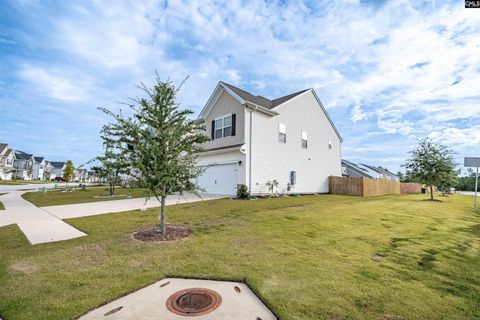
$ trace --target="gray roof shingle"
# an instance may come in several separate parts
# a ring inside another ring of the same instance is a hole
[[[270,100],[262,96],[258,95],[254,95],[246,91],[229,84],[222,81],[220,82],[243,99],[247,101],[265,108],[271,109],[295,97],[296,96],[309,90],[307,89],[287,95],[276,99]]]

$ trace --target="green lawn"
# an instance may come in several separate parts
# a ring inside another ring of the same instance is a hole
[[[167,207],[169,222],[190,225],[194,234],[184,242],[164,244],[144,244],[130,239],[130,233],[155,223],[158,209],[111,214],[69,220],[67,221],[90,236],[56,243],[31,246],[16,226],[0,227],[0,316],[8,320],[57,320],[72,319],[92,308],[168,276],[191,277],[238,280],[243,278],[282,319],[308,320],[329,319],[480,319],[480,212],[472,209],[471,197],[457,195],[443,198],[441,202],[424,201],[424,195],[410,195],[364,198],[330,195],[244,201],[225,199]]]
[[[33,180],[0,180],[0,185],[18,185],[35,184],[39,184],[52,183],[56,183],[51,181]]]
[[[108,195],[107,187],[87,187],[86,191],[78,189],[71,192],[62,192],[62,189],[50,190],[46,193],[41,192],[43,191],[30,192],[23,194],[22,197],[27,200],[40,207],[47,206],[80,203],[90,202],[105,201],[127,199],[127,197],[103,198],[94,198],[97,196]],[[145,189],[127,189],[118,188],[115,192],[116,195],[131,195],[131,197],[143,197],[145,193]]]
[[[0,200],[0,210],[5,210],[5,208],[2,202]],[[4,194],[6,193],[0,193],[0,196]]]

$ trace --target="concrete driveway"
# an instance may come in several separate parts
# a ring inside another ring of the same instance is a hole
[[[146,203],[144,198],[127,199],[86,203],[44,207],[40,208],[25,200],[20,195],[27,191],[12,191],[4,195],[0,196],[0,200],[5,205],[5,210],[0,211],[0,227],[12,224],[17,224],[31,244],[45,243],[76,238],[87,235],[64,222],[62,219],[82,217],[101,214],[143,209],[160,206],[160,204],[156,199],[152,199]],[[192,194],[187,194],[181,197],[174,195],[167,197],[166,204],[171,205],[216,199],[226,197],[221,195],[202,194],[200,198]]]

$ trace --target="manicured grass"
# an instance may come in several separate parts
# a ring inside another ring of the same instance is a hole
[[[86,190],[77,189],[70,192],[62,192],[64,189],[53,190],[49,190],[45,193],[41,191],[33,192],[29,192],[22,195],[23,198],[39,207],[48,206],[70,204],[91,202],[104,201],[127,199],[127,197],[101,198],[94,198],[97,196],[104,196],[109,194],[106,187],[87,187]],[[115,190],[115,195],[126,195],[130,194],[130,196],[136,198],[145,196],[145,189],[138,189],[119,188]]]
[[[333,319],[480,319],[480,212],[472,209],[471,198],[458,195],[442,198],[442,202],[423,201],[424,195],[387,196],[363,199],[355,197],[325,195],[244,201],[223,199],[168,207],[167,211],[169,222],[189,225],[193,231],[192,237],[179,243],[159,244],[145,244],[132,240],[128,234],[156,223],[157,209],[112,214],[67,220],[90,236],[56,243],[31,246],[16,226],[0,227],[0,315],[8,320],[47,319],[72,319],[92,308],[168,276],[245,280],[282,319],[308,320]]]
[[[5,210],[5,208],[2,202],[0,200],[0,210]],[[0,196],[4,194],[6,193],[0,193]]]
[[[32,180],[0,180],[0,185],[20,185],[33,184],[37,184],[56,183],[51,181]]]

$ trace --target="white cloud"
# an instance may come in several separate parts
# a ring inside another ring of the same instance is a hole
[[[338,2],[276,2],[231,0],[227,2],[193,1],[169,1],[166,9],[162,0],[110,3],[99,1],[65,6],[53,19],[48,7],[38,12],[38,2],[29,9],[27,1],[22,11],[37,16],[27,16],[45,24],[36,37],[30,36],[29,47],[52,49],[64,59],[47,58],[41,61],[20,62],[20,75],[42,93],[62,101],[83,101],[101,96],[101,101],[123,101],[139,93],[134,86],[141,81],[152,84],[155,70],[164,78],[169,77],[178,84],[186,75],[190,76],[179,96],[183,105],[199,111],[219,80],[229,81],[264,96],[273,98],[313,86],[337,123],[345,141],[344,148],[359,148],[375,139],[384,145],[401,135],[409,141],[428,134],[439,137],[448,128],[451,136],[444,141],[466,148],[477,140],[465,139],[466,134],[476,134],[455,126],[457,121],[471,121],[470,127],[480,122],[478,90],[480,43],[480,25],[476,10],[466,10],[457,2],[425,3],[419,11],[416,0],[387,2],[380,7],[372,8],[360,1]],[[361,134],[349,128],[350,120],[366,130]],[[393,160],[397,155],[391,150]]]
[[[82,80],[80,76],[74,77],[65,74],[58,70],[47,70],[42,68],[29,65],[24,65],[20,71],[20,76],[31,84],[33,89],[39,91],[41,95],[46,95],[58,100],[67,101],[85,101],[89,98],[88,85],[85,80]]]

